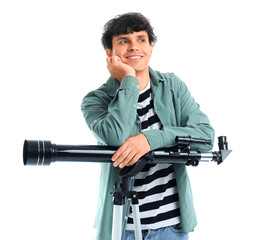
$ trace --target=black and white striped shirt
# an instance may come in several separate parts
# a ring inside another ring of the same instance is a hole
[[[180,223],[180,213],[176,181],[173,169],[173,165],[169,164],[147,164],[135,177],[134,187],[133,190],[138,192],[140,215],[142,230],[155,229],[174,225]],[[153,129],[160,129],[162,128],[160,120],[154,110],[153,99],[149,80],[149,82],[146,88],[140,92],[137,108],[137,113],[141,123],[141,131],[147,131]],[[134,230],[133,219],[133,214],[130,213],[126,229],[129,230]]]

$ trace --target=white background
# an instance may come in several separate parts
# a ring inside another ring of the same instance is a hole
[[[233,152],[222,165],[202,163],[196,168],[188,167],[199,224],[190,236],[190,240],[253,239],[263,239],[262,228],[262,149],[262,95],[263,65],[262,6],[259,1],[252,0],[246,1],[223,0],[219,1],[140,1],[69,1],[50,0],[40,1],[26,0],[22,1],[6,0],[0,2],[0,76],[1,80],[0,95],[0,135],[0,239],[9,240],[20,239],[35,240],[58,239],[69,240],[76,239],[81,240],[94,239],[93,221],[95,216],[100,169],[97,163],[54,163],[48,167],[24,167],[22,161],[23,140],[28,139],[45,139],[57,144],[95,144],[95,140],[85,123],[80,110],[81,99],[90,91],[98,87],[108,79],[108,73],[106,68],[105,53],[100,42],[103,25],[118,14],[137,10],[150,19],[158,39],[150,65],[156,70],[174,72],[186,83],[201,108],[209,117],[216,132],[216,136],[226,135]],[[216,140],[214,150],[218,150]]]

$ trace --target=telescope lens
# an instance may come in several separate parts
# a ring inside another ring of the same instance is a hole
[[[33,141],[25,140],[23,150],[23,161],[24,165],[49,165],[51,161],[52,146],[51,142],[47,141]]]

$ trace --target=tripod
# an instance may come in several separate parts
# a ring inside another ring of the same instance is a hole
[[[113,194],[113,217],[112,236],[112,240],[122,240],[125,234],[125,228],[129,210],[130,206],[129,202],[131,202],[132,209],[133,213],[133,218],[135,230],[135,239],[138,240],[142,240],[142,236],[140,220],[139,213],[139,206],[138,195],[136,191],[131,191],[131,188],[133,184],[134,177],[131,177],[131,182],[129,185],[129,177],[123,177],[125,178],[121,178],[120,184],[120,188],[117,188],[119,187],[115,185],[115,191]],[[123,208],[125,205],[125,200],[127,201],[126,206],[125,217],[123,217],[124,211],[123,212]]]
[[[210,145],[211,141],[206,139],[194,138],[190,136],[185,136],[181,137],[176,137],[175,141],[177,145],[172,148],[165,148],[152,151],[142,157],[137,163],[130,167],[126,167],[121,170],[119,175],[120,179],[120,184],[119,188],[115,183],[115,191],[113,194],[113,217],[112,240],[121,240],[125,233],[125,230],[129,207],[129,201],[131,201],[134,216],[135,240],[142,240],[141,224],[140,224],[138,196],[137,192],[131,190],[133,184],[134,176],[143,169],[146,164],[166,163],[173,164],[177,163],[186,165],[197,166],[201,162],[216,162],[219,166],[231,152],[228,148],[227,138],[224,136],[218,137],[218,141],[219,151],[207,152],[205,153],[190,149],[190,144],[201,145]],[[85,146],[57,145],[53,144],[49,141],[31,141],[25,140],[23,152],[23,161],[24,165],[50,165],[51,162],[60,161],[93,162],[97,162],[112,163],[111,158],[117,149],[116,147],[106,146]],[[127,201],[126,214],[124,218],[124,222],[122,222],[123,216],[123,208],[125,201]]]

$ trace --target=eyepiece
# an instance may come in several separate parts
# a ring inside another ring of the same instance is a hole
[[[24,141],[23,152],[23,161],[24,165],[50,165],[52,154],[52,145],[50,141],[34,141],[26,140]]]
[[[220,136],[219,138],[218,136],[218,141],[219,149],[222,150],[228,150],[228,146],[227,137],[225,136]]]

